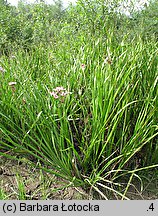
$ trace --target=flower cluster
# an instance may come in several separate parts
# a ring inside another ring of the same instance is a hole
[[[9,86],[13,86],[17,84],[17,82],[9,82],[8,84]]]
[[[55,90],[54,88],[52,92],[49,92],[51,96],[52,96],[56,99],[60,97],[61,95],[63,97],[69,94],[71,94],[71,92],[68,92],[65,88],[61,86],[62,87],[56,87]]]
[[[85,64],[81,64],[82,71],[83,70],[85,70],[86,66]]]
[[[5,69],[4,68],[0,66],[0,72],[4,73],[5,71]]]
[[[11,55],[11,58],[14,59],[17,57],[15,55]]]
[[[112,58],[111,60],[110,56],[107,56],[105,60],[104,59],[104,63],[111,65],[112,63]]]
[[[13,95],[15,91],[16,90],[15,85],[18,83],[16,82],[10,82],[7,84],[11,87],[12,91]]]

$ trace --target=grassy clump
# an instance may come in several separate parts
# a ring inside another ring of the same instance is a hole
[[[158,126],[157,121],[158,97],[157,43],[153,40],[143,40],[136,35],[130,43],[127,34],[118,42],[114,27],[108,26],[108,31],[105,38],[105,29],[100,30],[89,39],[84,28],[79,32],[71,36],[71,40],[67,38],[67,23],[65,22],[54,45],[48,44],[47,48],[43,45],[36,46],[31,50],[19,49],[6,56],[1,56],[1,91],[0,122],[1,136],[0,141],[1,155],[10,157],[5,152],[9,150],[20,153],[22,158],[32,155],[34,159],[31,163],[36,163],[36,158],[40,163],[39,167],[44,170],[68,180],[75,186],[81,186],[86,189],[90,187],[96,191],[105,199],[109,198],[104,191],[109,191],[116,194],[123,199],[127,199],[126,194],[134,179],[138,178],[142,185],[142,180],[138,174],[143,170],[156,167],[158,162],[157,157],[158,152],[157,145]]]

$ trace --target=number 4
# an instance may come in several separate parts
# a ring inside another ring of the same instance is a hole
[[[150,204],[149,209],[153,211],[154,210],[154,206],[152,202],[151,205]]]

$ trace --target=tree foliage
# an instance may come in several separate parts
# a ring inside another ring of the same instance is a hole
[[[7,53],[16,48],[21,47],[28,49],[36,45],[42,44],[46,44],[53,41],[53,37],[57,30],[61,19],[64,15],[62,6],[61,1],[56,1],[54,5],[48,5],[43,2],[36,3],[32,4],[27,4],[22,1],[20,1],[17,8],[6,3],[6,1],[1,0],[0,6],[1,8],[0,20],[1,20],[0,26],[1,36],[0,41],[0,45],[1,53]]]
[[[124,1],[116,0],[109,1],[101,0],[93,0],[89,1],[85,0],[78,0],[76,5],[71,5],[66,9],[63,8],[61,0],[55,1],[54,5],[49,5],[42,1],[38,1],[33,4],[27,4],[22,1],[20,1],[17,8],[8,4],[6,0],[0,0],[0,7],[1,11],[0,16],[0,30],[1,34],[0,43],[0,47],[1,53],[11,52],[11,50],[21,48],[29,49],[40,44],[44,45],[51,44],[55,44],[56,38],[60,38],[62,39],[63,35],[70,38],[76,38],[83,37],[83,32],[86,32],[88,37],[97,37],[101,34],[106,38],[108,37],[109,31],[113,30],[113,39],[119,42],[126,34],[130,39],[136,34],[142,33],[142,37],[153,36],[157,37],[158,33],[158,20],[157,16],[158,12],[158,2],[153,0],[148,7],[146,6],[142,11],[134,11],[132,2],[130,8],[131,16],[128,16],[123,13],[120,13],[120,5],[124,5]]]
[[[140,12],[136,14],[135,19],[135,21],[138,25],[142,32],[143,36],[148,36],[146,37],[155,36],[157,40],[158,38],[158,1],[154,0],[152,0],[149,5],[150,6],[146,6],[145,9]]]

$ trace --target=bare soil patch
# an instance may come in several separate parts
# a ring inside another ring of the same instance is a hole
[[[69,187],[69,182],[54,175],[46,172],[35,167],[33,168],[26,163],[22,163],[15,160],[9,160],[3,157],[0,161],[0,186],[3,191],[7,195],[6,199],[19,199],[20,188],[20,184],[22,184],[25,192],[25,195],[26,199],[31,200],[36,200],[47,199],[56,200],[54,199],[62,200],[69,199],[67,200],[76,199],[88,199],[88,195],[82,188],[78,187]]]
[[[21,199],[20,195],[21,191],[20,187],[23,187],[24,195],[25,199],[30,200],[42,200],[40,199],[47,200],[69,200],[74,199],[78,200],[91,199],[101,199],[103,198],[94,194],[89,194],[80,187],[72,187],[69,182],[54,175],[46,172],[35,167],[30,166],[28,162],[18,162],[18,160],[11,160],[4,157],[0,157],[0,187],[5,195],[5,199],[11,200],[14,199]],[[151,172],[151,177],[144,186],[143,190],[141,191],[140,186],[136,181],[134,185],[130,186],[128,191],[126,195],[128,197],[132,200],[153,200],[158,198],[158,177],[152,175]],[[110,199],[119,199],[118,195],[112,195]]]

